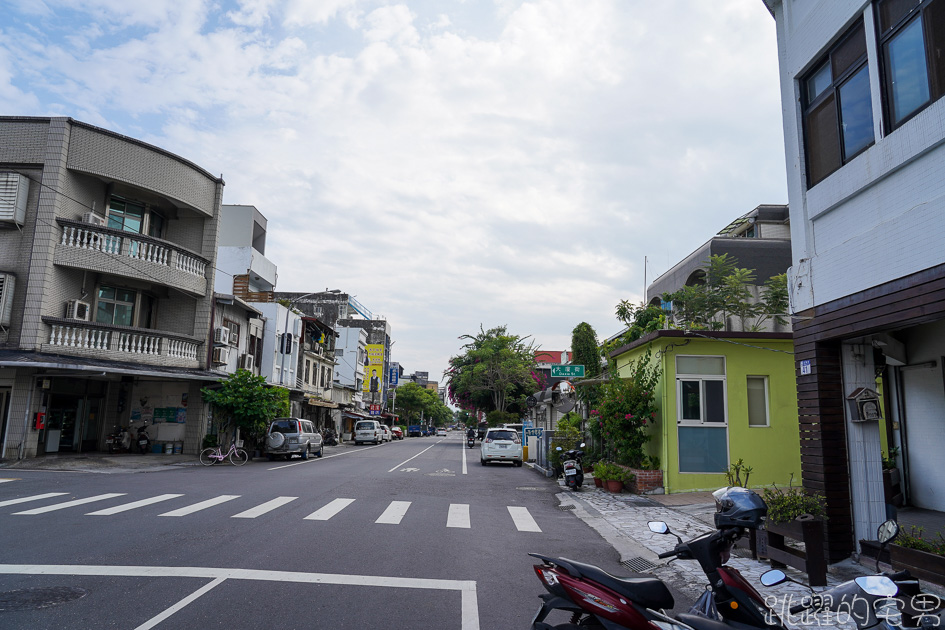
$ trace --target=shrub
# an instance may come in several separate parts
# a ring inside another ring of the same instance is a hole
[[[627,483],[635,478],[635,475],[625,468],[613,462],[599,462],[594,469],[594,476],[604,481],[619,481]]]
[[[815,517],[826,518],[826,510],[825,501],[822,496],[805,492],[802,488],[790,487],[783,489],[773,486],[764,489],[763,496],[768,508],[767,518],[776,523],[787,523],[804,514],[810,514]]]
[[[629,377],[614,377],[603,385],[598,408],[591,411],[590,427],[593,434],[602,440],[605,452],[615,461],[636,468],[643,468],[647,456],[642,448],[651,438],[650,429],[656,422],[657,409],[654,393],[660,374],[658,365],[650,365],[651,355],[649,350],[629,367]]]
[[[924,529],[916,526],[911,526],[909,532],[901,532],[894,542],[899,546],[918,550],[938,555],[945,556],[945,540],[941,532],[937,534],[938,540],[931,540],[923,538]]]

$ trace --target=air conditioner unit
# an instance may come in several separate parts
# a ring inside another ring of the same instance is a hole
[[[5,172],[0,174],[0,221],[14,223],[18,225],[24,225],[29,188],[29,179],[19,173]]]
[[[212,354],[212,362],[215,364],[228,364],[229,358],[230,348],[226,347],[219,347],[213,349]]]
[[[90,321],[91,315],[91,307],[89,303],[77,300],[70,300],[66,302],[65,313],[65,317],[69,319],[77,319],[85,321]]]
[[[96,213],[92,212],[87,212],[82,215],[81,221],[87,223],[98,226],[105,226],[107,222],[106,218]]]
[[[254,355],[244,353],[240,356],[238,364],[238,369],[244,369],[252,371],[254,366]]]
[[[0,273],[0,325],[7,326],[11,324],[13,297],[14,297],[15,277],[9,273]]]
[[[229,328],[223,327],[216,327],[214,331],[213,339],[215,344],[228,344],[230,332]]]

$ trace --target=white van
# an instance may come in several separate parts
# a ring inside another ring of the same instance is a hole
[[[378,421],[370,420],[362,420],[355,423],[354,441],[357,446],[364,442],[370,442],[376,444],[381,444],[383,440],[383,435],[382,430]]]

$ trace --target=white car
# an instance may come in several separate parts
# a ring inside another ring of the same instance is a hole
[[[437,436],[441,436],[446,437],[447,433],[446,429],[442,428],[438,428],[436,434]]]
[[[514,430],[505,428],[488,428],[481,444],[481,462],[483,466],[490,462],[501,461],[511,462],[516,466],[522,466],[523,460],[523,450],[521,440],[518,433]]]
[[[382,432],[382,441],[386,441],[390,442],[393,438],[393,434],[388,426],[384,424],[379,424],[380,428]]]
[[[356,422],[355,426],[354,439],[356,445],[367,442],[371,442],[375,444],[383,444],[383,434],[378,421],[368,420],[361,420]]]

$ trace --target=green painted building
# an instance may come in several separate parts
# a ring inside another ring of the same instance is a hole
[[[793,479],[795,485],[800,485],[800,457],[797,390],[792,335],[788,333],[761,333],[661,330],[611,352],[621,376],[628,375],[630,362],[642,360],[650,349],[650,361],[659,363],[661,377],[656,393],[659,417],[647,447],[648,455],[659,457],[663,474],[663,485],[666,493],[712,490],[728,485],[727,472],[731,464],[740,460],[752,468],[749,485],[755,488],[776,484],[785,486]]]

